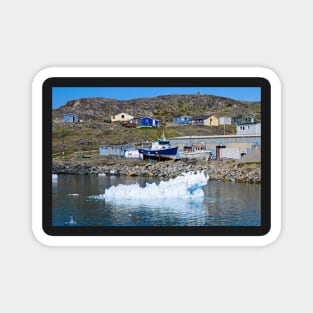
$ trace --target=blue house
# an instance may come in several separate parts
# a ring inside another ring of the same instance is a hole
[[[71,122],[75,123],[79,122],[78,116],[73,114],[64,114],[63,119],[64,122]]]
[[[184,124],[182,125],[190,124],[191,120],[191,116],[185,115],[181,116],[179,116],[174,118],[173,120],[173,124]]]
[[[138,119],[138,121],[137,128],[144,127],[153,127],[158,128],[159,126],[159,120],[151,118],[152,117],[142,117]]]

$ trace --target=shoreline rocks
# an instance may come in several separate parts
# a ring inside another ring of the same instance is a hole
[[[203,161],[189,160],[185,161],[181,160],[178,161],[152,162],[137,160],[110,160],[112,161],[92,162],[53,162],[52,169],[53,174],[99,175],[131,176],[152,177],[162,179],[174,178],[185,172],[197,172],[202,171],[209,176],[211,181],[220,181],[242,183],[250,183],[257,184],[261,183],[261,163],[239,163],[235,161]]]

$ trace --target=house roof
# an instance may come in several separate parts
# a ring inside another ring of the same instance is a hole
[[[146,116],[142,116],[144,117],[139,117],[138,119],[148,118],[149,119],[158,121],[159,120],[152,117]]]
[[[195,120],[204,120],[214,115],[201,115],[199,116],[194,116],[190,119]]]
[[[236,125],[238,127],[242,126],[249,125],[261,124],[261,122],[257,121],[255,122],[248,122]]]
[[[77,114],[69,113],[64,113],[64,116],[77,116],[75,117],[79,116]]]
[[[174,117],[177,118],[187,118],[185,117],[190,118],[192,117],[188,115],[181,115],[179,116]]]
[[[126,115],[130,115],[131,117],[131,114],[123,112],[119,113],[114,115],[122,115],[122,114]]]
[[[234,118],[248,118],[255,119],[253,117],[244,115],[238,115],[233,117]]]

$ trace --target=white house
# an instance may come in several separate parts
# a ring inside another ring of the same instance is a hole
[[[261,135],[261,123],[247,123],[249,124],[244,124],[236,125],[237,135]]]
[[[231,125],[232,123],[232,121],[231,117],[225,116],[221,116],[223,117],[219,117],[219,125]]]
[[[129,114],[125,113],[119,113],[119,114],[112,116],[111,115],[111,120],[112,122],[123,121],[128,121],[134,118],[134,117]]]

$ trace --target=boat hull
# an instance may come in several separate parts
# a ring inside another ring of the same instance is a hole
[[[153,150],[149,149],[141,148],[138,149],[139,153],[143,159],[147,159],[164,160],[176,160],[178,147],[174,147],[172,148],[157,150]]]

